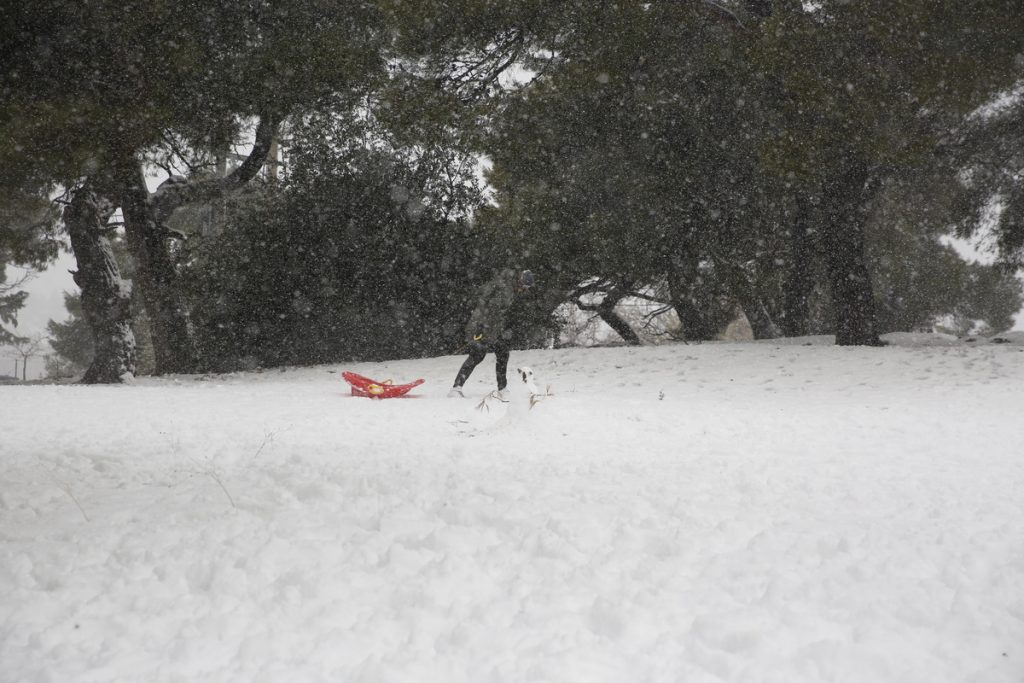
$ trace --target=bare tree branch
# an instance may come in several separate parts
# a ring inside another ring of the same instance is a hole
[[[32,453],[37,461],[50,477],[55,484],[70,498],[86,521],[91,522],[90,518],[77,498],[72,491],[69,485],[60,478],[52,468],[45,463],[39,455]]]
[[[740,28],[745,28],[743,23],[739,16],[734,11],[714,0],[703,0],[703,4],[718,11],[722,16],[730,19]]]
[[[170,149],[170,154],[177,157],[180,161],[187,169],[190,175],[194,174],[202,168],[202,165],[195,165],[189,161],[185,153],[174,138],[173,134],[167,131],[161,131],[161,136],[165,143]]]
[[[162,223],[180,206],[195,202],[211,200],[224,195],[240,187],[254,178],[266,161],[274,137],[282,118],[274,113],[262,116],[256,130],[253,149],[243,163],[225,178],[216,178],[163,185],[156,192],[154,198],[158,208],[158,217]]]
[[[0,282],[0,294],[5,294],[20,288],[26,283],[35,277],[38,273],[33,268],[24,268],[25,272],[12,282]]]
[[[243,185],[253,178],[264,164],[266,160],[281,120],[281,116],[273,115],[262,115],[256,130],[254,146],[252,151],[245,161],[224,179],[233,187]]]

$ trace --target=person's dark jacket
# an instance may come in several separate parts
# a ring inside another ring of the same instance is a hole
[[[507,341],[511,336],[511,326],[507,316],[515,300],[517,276],[516,271],[506,268],[501,270],[482,287],[477,304],[466,327],[466,332],[469,340],[484,344],[493,344],[499,341]]]

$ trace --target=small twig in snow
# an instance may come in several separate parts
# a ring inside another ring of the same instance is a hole
[[[37,454],[33,453],[33,455],[42,467],[52,479],[55,484],[65,492],[79,510],[86,522],[91,522],[91,520],[77,498],[71,490],[69,485],[62,481],[51,468],[49,468],[41,458]]]
[[[258,448],[251,458],[250,460],[255,460],[261,453],[268,444],[273,442],[276,435],[282,431],[289,431],[292,427],[291,426],[279,431],[269,431],[265,432],[263,440]]]
[[[229,501],[232,507],[237,509],[234,499],[224,485],[219,477],[213,469],[208,469],[205,473],[209,476],[217,483]]]
[[[529,401],[529,408],[530,410],[545,398],[552,397],[554,396],[551,385],[548,385],[544,393],[531,393]]]
[[[186,454],[186,456],[198,469],[201,473],[205,474],[215,481],[224,493],[232,507],[237,509],[237,506],[233,498],[223,483],[210,463],[205,467],[195,458]],[[174,455],[179,455],[179,443],[176,438],[173,442],[165,432],[159,432],[169,444]]]

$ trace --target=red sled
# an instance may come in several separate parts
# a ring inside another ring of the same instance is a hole
[[[381,382],[347,371],[342,373],[342,377],[351,385],[351,392],[353,396],[359,396],[371,398],[392,398],[404,396],[412,389],[424,383],[422,378],[406,384],[396,385],[390,379]]]

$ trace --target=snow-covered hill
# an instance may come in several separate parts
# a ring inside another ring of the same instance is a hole
[[[821,341],[514,352],[511,365],[529,364],[554,395],[530,410],[521,383],[510,404],[477,405],[492,385],[493,360],[481,365],[467,386],[471,400],[443,398],[462,358],[452,357],[209,377],[151,378],[126,387],[18,386],[0,387],[0,681],[217,681],[473,682],[812,681],[1021,683],[1024,676],[1024,345],[1013,343],[983,345],[901,336],[887,349],[837,348]],[[413,398],[379,401],[350,397],[338,374],[342,368],[397,381],[427,378]]]

